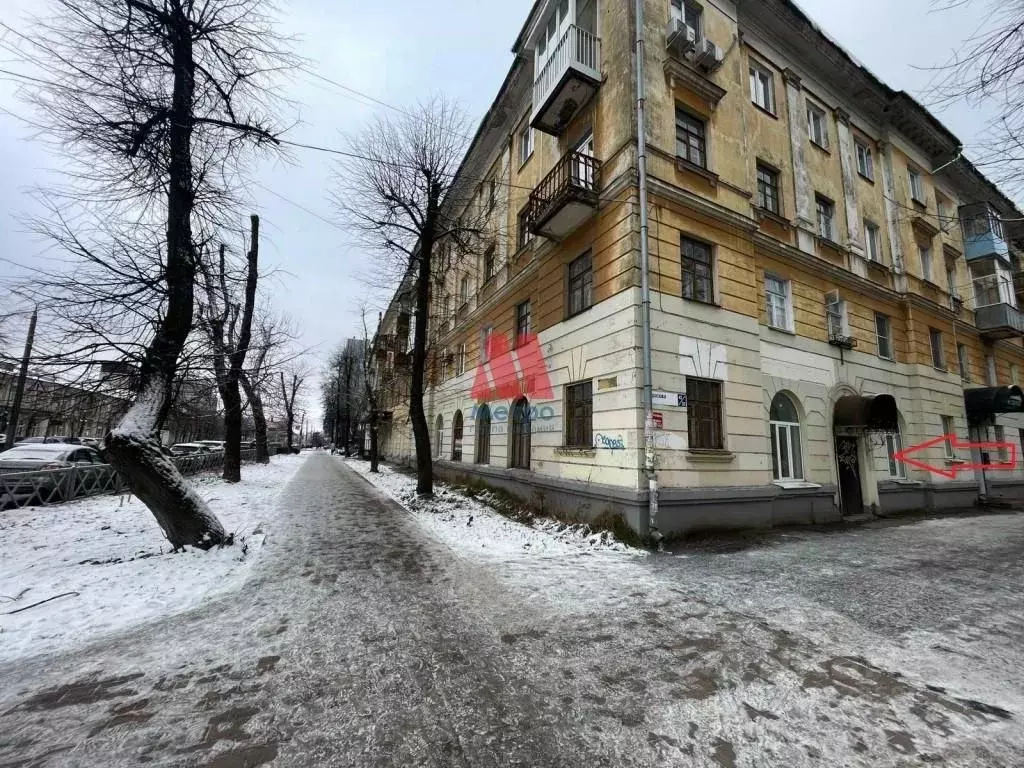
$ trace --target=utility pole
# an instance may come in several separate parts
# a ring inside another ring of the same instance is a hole
[[[22,360],[16,385],[13,404],[10,414],[4,449],[8,450],[14,446],[20,416],[20,412],[34,341],[38,309],[37,306],[32,312]]]

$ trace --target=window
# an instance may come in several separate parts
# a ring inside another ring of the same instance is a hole
[[[955,265],[951,264],[947,264],[946,276],[948,292],[952,298],[958,298],[957,275]]]
[[[941,416],[942,434],[945,438],[944,442],[945,458],[954,460],[955,456],[954,442],[955,438],[955,422],[953,416]]]
[[[689,449],[710,449],[719,450],[724,448],[722,409],[722,382],[688,377],[686,381],[689,443]]]
[[[778,215],[780,214],[780,195],[779,172],[763,164],[757,163],[757,181],[758,203],[759,207]]]
[[[1020,380],[1019,373],[1020,373],[1018,364],[1010,364],[1010,380],[1009,384],[1014,385],[1019,385]]]
[[[750,66],[750,75],[751,99],[754,104],[775,115],[775,103],[772,73],[758,66]]]
[[[818,235],[825,240],[835,241],[835,205],[831,200],[821,195],[816,195],[816,204],[818,228]]]
[[[491,342],[493,331],[493,326],[489,325],[480,329],[480,361],[485,364],[491,361]]]
[[[910,168],[908,172],[910,191],[912,200],[923,205],[925,200],[922,177],[920,172]]]
[[[683,298],[689,299],[706,303],[714,303],[713,266],[711,245],[682,236],[681,241],[682,290]]]
[[[521,211],[519,211],[519,238],[518,247],[523,248],[529,245],[534,238],[534,232],[529,231],[529,204],[523,206]]]
[[[435,457],[440,458],[442,454],[443,438],[443,417],[439,414],[436,419],[435,423],[434,452]]]
[[[899,432],[887,433],[885,437],[885,443],[887,454],[889,476],[894,479],[907,479],[906,468],[903,462],[897,461],[894,457],[903,450],[901,436]]]
[[[950,211],[950,201],[937,192],[936,195],[936,204],[939,223],[939,227],[942,232],[949,232],[955,220]]]
[[[449,353],[447,348],[443,348],[440,357],[440,381],[443,382],[447,380],[448,376]]]
[[[928,282],[933,282],[932,265],[932,251],[930,246],[919,245],[919,251],[921,264],[922,278]]]
[[[970,368],[969,353],[965,344],[958,342],[957,347],[958,363],[960,376],[963,381],[970,382]]]
[[[677,156],[686,160],[702,168],[707,168],[705,123],[677,106],[676,118]]]
[[[873,158],[872,149],[866,144],[859,140],[855,140],[855,148],[858,173],[865,178],[874,181]]]
[[[765,284],[767,315],[768,325],[773,328],[787,331],[792,330],[790,298],[790,281],[765,273]]]
[[[773,465],[773,476],[776,481],[803,480],[803,475],[799,420],[796,408],[790,398],[783,393],[778,393],[773,399],[770,409],[770,431]]]
[[[488,213],[492,212],[496,205],[496,180],[492,178],[489,182],[488,203]]]
[[[875,312],[875,325],[878,356],[884,359],[890,360],[894,360],[893,348],[892,327],[890,317],[884,314]]]
[[[484,280],[485,282],[489,280],[494,276],[495,270],[495,245],[491,244],[487,248],[484,254],[483,264],[484,272]]]
[[[994,441],[1000,445],[997,455],[999,461],[1005,463],[1008,459],[1008,451],[1005,445],[1005,428],[1001,425],[995,425],[993,429],[994,433]]]
[[[568,316],[572,317],[584,311],[592,306],[592,284],[593,278],[591,253],[588,251],[568,264]]]
[[[824,149],[828,149],[828,133],[825,112],[815,105],[808,103],[807,108],[808,134],[811,141],[815,144]]]
[[[864,223],[866,248],[866,255],[868,260],[879,263],[882,263],[882,255],[880,234],[880,230],[877,224],[866,219]]]
[[[531,302],[527,300],[515,306],[515,336],[513,340],[514,347],[520,346],[531,331]]]
[[[997,369],[995,357],[990,354],[986,356],[986,384],[991,387],[997,386]]]
[[[456,376],[461,375],[465,372],[466,362],[466,343],[462,343],[457,346],[455,365],[456,371]]]
[[[672,0],[671,9],[671,18],[674,20],[681,20],[687,25],[696,29],[698,41],[703,37],[702,20],[702,10],[701,6],[689,0]]]
[[[461,411],[456,411],[452,423],[452,444],[451,457],[452,461],[462,461],[463,424],[463,417]]]
[[[476,409],[475,428],[475,463],[480,464],[489,464],[490,458],[491,416],[489,406],[484,402]]]
[[[518,139],[519,143],[519,161],[521,166],[527,162],[533,154],[534,148],[534,130],[528,123],[520,130]]]
[[[459,298],[460,302],[460,307],[467,305],[469,301],[470,285],[470,279],[468,275],[464,275],[461,279],[460,284]]]
[[[519,398],[512,407],[511,420],[510,445],[510,466],[514,468],[530,469],[531,439],[531,426],[529,401],[525,398]]]
[[[578,447],[589,448],[593,447],[592,426],[592,381],[587,381],[571,385],[567,385],[565,389],[566,409],[566,445],[570,447]]]
[[[941,331],[933,328],[929,329],[932,360],[935,368],[941,370],[946,370],[943,342],[943,336]]]
[[[847,306],[845,301],[841,300],[837,289],[825,293],[825,304],[827,329],[830,340],[848,336]]]

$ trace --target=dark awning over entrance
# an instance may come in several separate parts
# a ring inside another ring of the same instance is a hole
[[[840,398],[835,405],[833,422],[835,427],[844,427],[893,432],[898,432],[898,409],[893,395],[881,394],[872,396],[849,395]]]
[[[995,414],[1024,412],[1024,391],[1018,386],[1012,386],[979,388],[964,391],[965,408],[970,420],[975,421]]]

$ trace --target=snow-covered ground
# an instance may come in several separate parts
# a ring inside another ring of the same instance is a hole
[[[606,531],[595,531],[584,525],[569,525],[547,518],[533,518],[528,522],[518,522],[502,515],[490,504],[502,503],[486,491],[470,497],[435,480],[435,497],[425,500],[416,496],[416,479],[382,463],[377,474],[370,473],[368,461],[346,459],[346,464],[400,504],[425,528],[460,554],[483,559],[503,559],[524,555],[535,557],[563,557],[613,554],[640,557],[648,554],[643,550],[628,547]]]
[[[274,456],[270,465],[244,464],[242,482],[231,486],[212,473],[191,478],[194,486],[235,539],[235,546],[209,552],[191,551],[173,554],[152,514],[133,496],[101,496],[61,505],[0,512],[0,660],[64,650],[93,642],[109,633],[193,608],[209,597],[237,589],[246,578],[268,535],[273,535],[279,492],[306,458],[297,456]],[[17,613],[9,612],[64,593],[75,593]]]

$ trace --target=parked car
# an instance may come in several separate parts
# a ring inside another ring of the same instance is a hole
[[[66,487],[67,473],[54,471],[78,467],[91,467],[105,464],[99,452],[89,447],[62,443],[35,443],[26,445],[18,445],[0,455],[0,508],[4,508],[14,501],[33,503],[52,503],[63,501],[66,496],[73,496]]]
[[[209,454],[213,452],[209,446],[199,443],[181,443],[171,446],[171,456],[202,455]]]
[[[225,441],[215,440],[202,440],[200,441],[195,441],[197,444],[209,447],[212,451],[224,451],[226,443]]]
[[[16,446],[43,444],[58,444],[83,445],[83,440],[77,437],[61,436],[47,436],[45,437],[32,437],[24,438],[16,443]]]

